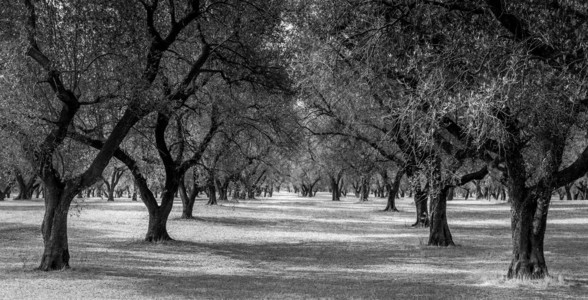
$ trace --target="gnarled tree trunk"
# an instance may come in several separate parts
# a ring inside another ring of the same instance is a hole
[[[44,245],[44,251],[38,269],[43,271],[58,270],[69,268],[69,261],[70,257],[69,252],[67,230],[67,224],[69,209],[71,203],[77,192],[66,188],[60,183],[49,184],[49,186],[46,181],[46,187],[47,191],[45,197],[45,212],[42,225],[42,233]]]
[[[451,187],[446,186],[441,188],[431,200],[430,229],[428,245],[435,246],[454,246],[451,233],[448,224],[446,214],[446,206],[447,196]]]
[[[145,237],[145,241],[152,242],[156,242],[172,240],[167,231],[167,221],[173,206],[174,195],[179,187],[180,178],[173,176],[166,178],[166,189],[162,194],[161,205],[158,205],[153,195],[144,182],[138,185],[143,201],[147,207],[149,215],[148,229]],[[144,181],[144,178],[138,178],[136,179]]]
[[[216,188],[214,180],[214,176],[215,175],[211,174],[211,178],[208,180],[207,187],[209,199],[207,203],[207,205],[217,205]]]
[[[218,200],[224,200],[224,201],[228,200],[228,190],[230,182],[230,179],[226,178],[224,181],[218,180],[217,179],[217,184],[219,196]]]
[[[165,207],[158,207],[153,209],[149,209],[149,217],[148,230],[144,241],[155,242],[172,240],[167,231],[167,222],[169,215],[169,213]]]
[[[179,193],[182,203],[182,212],[181,219],[193,219],[193,209],[195,202],[195,200],[199,192],[198,187],[196,182],[193,182],[191,190],[188,192],[182,179],[179,183]]]
[[[507,273],[507,278],[528,279],[537,279],[542,278],[548,275],[548,271],[545,260],[544,253],[544,238],[546,227],[547,216],[551,195],[551,191],[545,190],[541,192],[535,191],[529,191],[524,188],[524,192],[511,193],[511,218],[513,250],[513,257]]]
[[[416,227],[429,227],[428,209],[427,205],[428,195],[428,186],[423,191],[420,187],[416,187],[414,193],[414,201],[416,208],[416,222],[411,226]]]
[[[28,200],[32,199],[32,197],[33,193],[37,186],[35,183],[37,178],[37,175],[33,175],[28,179],[27,179],[22,175],[21,175],[20,171],[16,170],[16,179],[19,189],[19,193],[15,198],[15,200]]]
[[[385,185],[388,194],[387,205],[384,211],[393,211],[397,212],[398,210],[395,205],[395,200],[397,195],[399,191],[400,182],[403,176],[405,171],[403,169],[399,169],[396,174],[394,180],[394,181],[391,185],[387,177],[385,180]]]

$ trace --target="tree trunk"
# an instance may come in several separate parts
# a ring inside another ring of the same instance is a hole
[[[268,195],[271,199],[273,196],[274,189],[274,185],[272,182],[269,187],[268,194]]]
[[[209,200],[207,203],[207,205],[217,205],[216,189],[213,181],[209,181],[207,188],[208,190]]]
[[[419,189],[421,187],[417,187],[414,192],[414,200],[416,208],[416,222],[411,226],[416,227],[428,227],[429,223],[427,203],[428,197],[428,190],[427,186],[424,190]]]
[[[180,198],[182,202],[182,212],[181,219],[193,219],[193,209],[198,192],[198,187],[194,181],[191,191],[188,195],[183,179],[179,184],[179,192]]]
[[[447,191],[447,195],[446,200],[449,201],[450,201],[454,200],[455,194],[454,188],[452,187]]]
[[[528,279],[536,279],[543,278],[548,275],[544,254],[544,237],[546,226],[547,215],[551,197],[551,193],[547,191],[540,193],[529,191],[522,193],[511,193],[511,211],[512,215],[511,219],[513,248],[513,257],[507,273],[507,278]]]
[[[113,202],[114,200],[114,189],[112,188],[108,188],[108,192],[107,201],[109,202]]]
[[[430,232],[428,245],[433,246],[454,246],[454,244],[447,221],[446,212],[446,201],[451,188],[446,186],[441,188],[432,198],[431,204],[430,225]]]
[[[34,188],[34,192],[36,200],[37,199],[42,198],[41,193],[42,195],[43,188],[44,190],[43,184],[39,183]]]
[[[7,187],[0,191],[0,201],[4,201],[6,198],[10,198],[10,195],[11,187],[9,184]]]
[[[388,194],[387,205],[384,211],[392,211],[397,212],[398,210],[395,205],[395,200],[399,190],[401,180],[404,175],[404,170],[402,169],[398,170],[395,176],[393,184],[390,184],[387,180],[386,183],[386,187]]]
[[[360,193],[360,198],[359,200],[363,202],[364,201],[368,201],[369,193],[369,179],[365,177],[367,176],[362,176],[360,186],[360,190],[359,195]]]
[[[332,201],[340,201],[340,197],[341,197],[339,186],[336,178],[332,176],[330,176],[330,182],[332,193]]]
[[[569,184],[564,185],[564,187],[566,195],[566,200],[572,200],[571,188],[573,184],[573,183]]]
[[[64,188],[56,185],[54,186],[46,186],[47,190],[45,197],[45,213],[42,225],[42,233],[44,245],[44,250],[40,265],[38,269],[43,271],[58,270],[69,268],[69,260],[70,258],[68,245],[67,226],[67,222],[70,205],[76,193],[66,192]]]
[[[144,240],[150,242],[155,242],[172,240],[167,231],[167,221],[173,207],[174,199],[175,194],[178,190],[184,174],[180,174],[174,169],[168,167],[163,190],[161,194],[161,204],[159,205],[153,193],[150,189],[143,175],[137,171],[137,167],[133,166],[134,161],[129,167],[135,179],[141,198],[141,199],[146,206],[149,214],[149,220],[147,232]]]
[[[481,181],[477,180],[473,182],[475,183],[476,196],[476,200],[483,199],[484,197],[481,187],[480,182]]]
[[[389,211],[398,212],[398,210],[395,205],[395,194],[393,191],[393,189],[392,184],[391,184],[387,182],[384,185],[388,195],[387,200],[387,204],[384,210],[385,211]]]
[[[169,214],[164,207],[157,207],[159,208],[149,209],[149,219],[148,230],[144,241],[152,242],[156,242],[172,240],[167,231],[166,227]]]
[[[233,194],[232,198],[235,200],[239,199],[243,199],[240,196],[240,186],[236,183],[234,183],[234,187]]]
[[[33,192],[36,187],[35,183],[37,176],[35,175],[31,176],[28,180],[24,178],[25,177],[21,175],[19,171],[16,171],[16,180],[19,187],[19,193],[15,199],[16,200],[31,200],[32,198]]]
[[[230,180],[231,179],[226,179],[222,182],[219,180],[217,180],[217,184],[219,196],[218,200],[222,200],[227,201],[228,199],[228,191]]]
[[[247,190],[246,195],[246,199],[252,200],[256,199],[255,196],[255,188],[254,186],[252,187],[248,187]]]

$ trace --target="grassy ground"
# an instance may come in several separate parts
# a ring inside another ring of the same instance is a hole
[[[426,246],[428,230],[411,228],[414,217],[412,199],[398,200],[399,213],[383,213],[384,199],[373,199],[366,203],[359,203],[352,196],[338,203],[319,193],[318,198],[306,199],[284,193],[273,198],[211,207],[200,201],[195,207],[195,220],[180,220],[181,204],[177,202],[168,224],[170,235],[177,240],[169,243],[149,244],[142,241],[147,225],[147,212],[142,204],[122,199],[110,204],[98,199],[86,200],[72,211],[69,222],[69,237],[72,266],[71,270],[45,273],[33,270],[39,262],[42,251],[40,224],[43,213],[43,201],[0,201],[0,299],[118,299],[155,298],[159,299],[206,298],[306,298],[417,299],[441,298],[446,299],[588,298],[588,201],[554,201],[550,214],[546,239],[546,258],[552,279],[534,282],[505,281],[503,277],[510,261],[509,206],[503,202],[473,201],[451,201],[448,205],[448,221],[458,247],[440,248]]]

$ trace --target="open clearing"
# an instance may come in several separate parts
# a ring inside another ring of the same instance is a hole
[[[40,226],[43,214],[43,201],[0,201],[0,299],[91,299],[125,299],[146,298],[169,299],[192,298],[360,298],[364,299],[405,298],[509,299],[518,298],[588,298],[588,201],[554,201],[549,213],[545,252],[550,274],[556,278],[537,282],[503,281],[509,263],[511,248],[508,203],[492,201],[458,200],[448,202],[448,220],[457,247],[439,248],[426,246],[429,229],[409,227],[415,219],[412,198],[398,200],[399,213],[382,212],[386,200],[372,198],[366,203],[358,203],[355,197],[343,198],[342,202],[332,202],[326,192],[310,199],[282,193],[268,199],[223,204],[219,206],[206,206],[204,200],[197,202],[194,212],[195,220],[180,220],[181,204],[177,201],[168,223],[168,230],[176,242],[150,244],[142,241],[147,227],[148,216],[143,203],[120,199],[110,204],[100,199],[87,200],[72,210],[69,221],[69,239],[72,269],[66,271],[50,272],[33,271],[39,262],[42,249]]]

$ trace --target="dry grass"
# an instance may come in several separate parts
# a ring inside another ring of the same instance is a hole
[[[426,246],[428,230],[410,228],[414,218],[411,198],[399,200],[399,213],[382,213],[385,202],[379,199],[360,204],[353,198],[348,198],[339,203],[330,201],[327,193],[311,200],[283,194],[271,199],[226,203],[221,206],[205,206],[203,201],[196,203],[194,220],[179,220],[181,206],[177,203],[167,227],[175,242],[151,244],[142,241],[147,226],[147,212],[142,204],[122,200],[112,203],[95,200],[85,200],[80,211],[71,212],[69,232],[72,270],[45,273],[31,270],[39,263],[42,246],[40,227],[43,211],[42,201],[5,201],[0,203],[0,299],[122,299],[155,298],[159,299],[202,298],[355,298],[368,299],[413,298],[474,299],[555,298],[588,298],[588,201],[555,201],[550,213],[546,245],[546,258],[553,278],[539,281],[506,281],[503,276],[508,266],[510,249],[509,208],[505,203],[482,201],[451,201],[448,206],[449,222],[457,247],[439,248]]]

